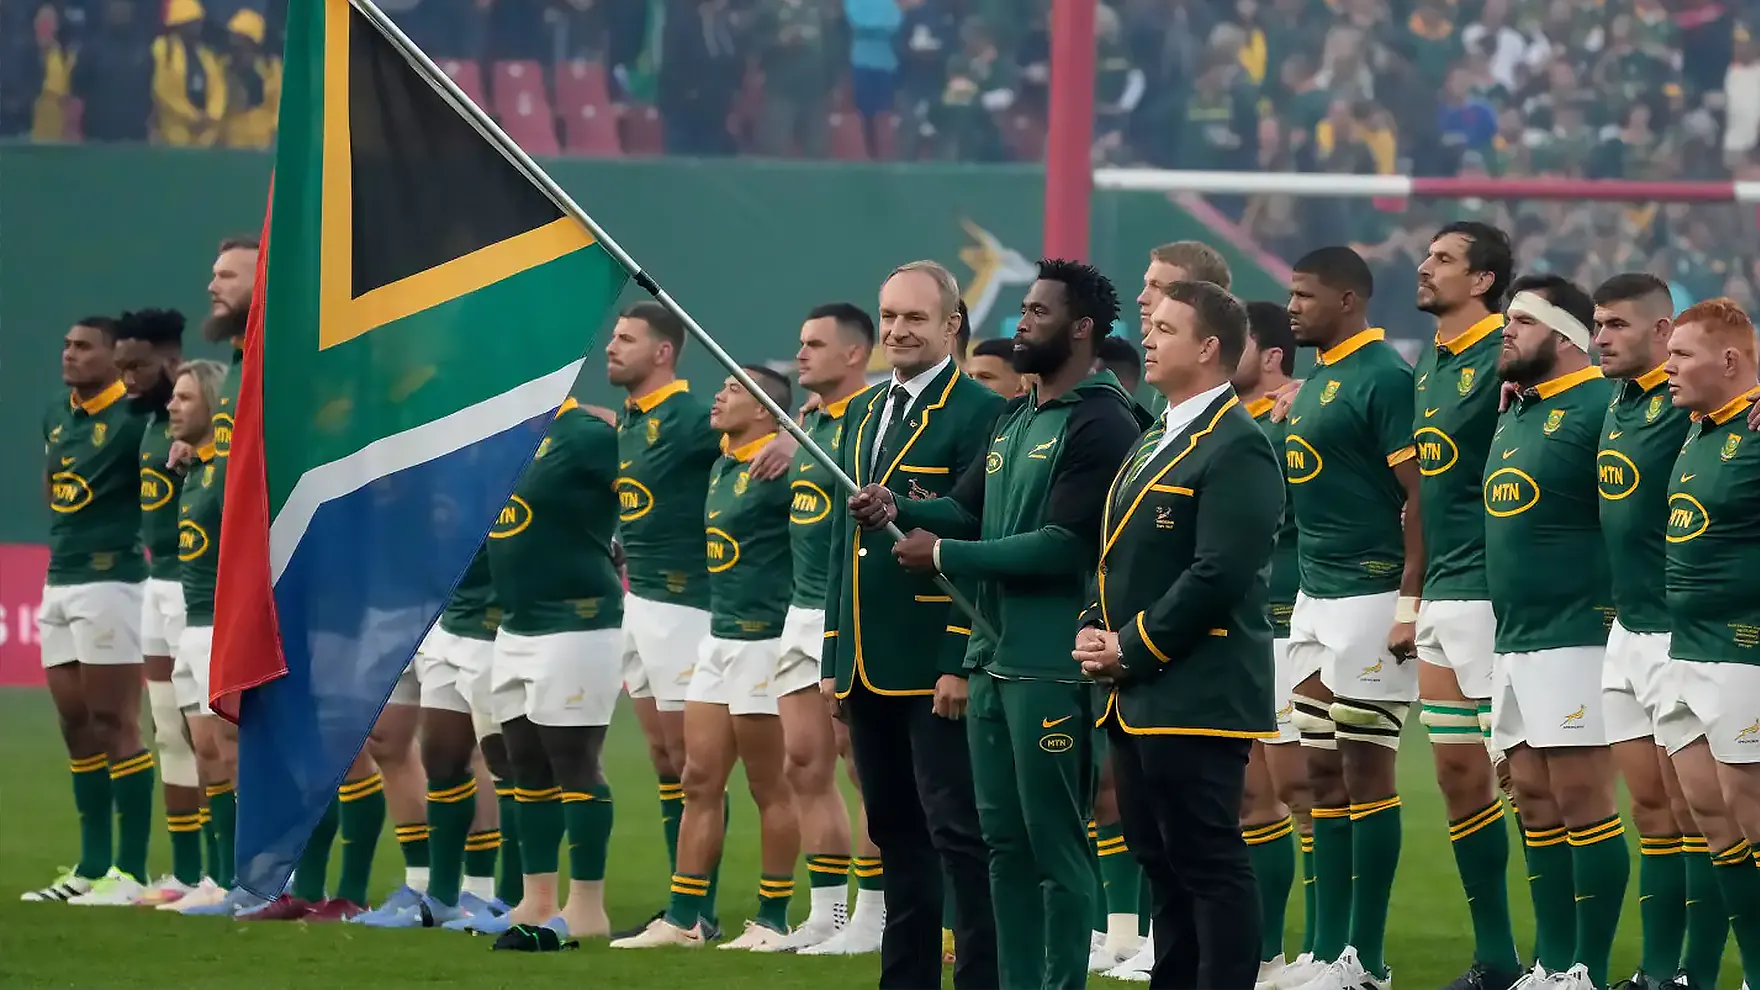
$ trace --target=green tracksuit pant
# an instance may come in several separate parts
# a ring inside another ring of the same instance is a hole
[[[1092,685],[998,678],[977,670],[969,677],[968,736],[981,830],[990,851],[990,882],[995,914],[1000,990],[1065,990],[1086,986],[1097,872],[1087,832],[1097,775]]]

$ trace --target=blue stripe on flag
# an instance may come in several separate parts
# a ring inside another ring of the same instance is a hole
[[[470,562],[553,418],[549,412],[463,449],[388,476],[320,506],[273,591],[287,668],[286,676],[242,693],[237,779],[252,792],[238,803],[237,883],[268,897],[283,891],[310,834],[363,745],[398,680]]]

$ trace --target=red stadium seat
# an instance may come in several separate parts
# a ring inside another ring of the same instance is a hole
[[[594,105],[590,103],[581,105],[563,115],[564,148],[568,153],[592,157],[623,157],[624,150],[618,127],[617,111],[607,104]]]
[[[876,115],[873,126],[875,142],[875,146],[872,150],[874,159],[880,161],[892,161],[898,158],[899,146],[898,142],[900,122],[898,116],[894,112],[886,111]]]
[[[861,117],[852,111],[830,113],[828,119],[830,158],[842,161],[866,161],[869,157]]]
[[[485,110],[489,108],[486,91],[479,63],[473,60],[447,58],[439,60],[438,65],[470,99]]]
[[[555,87],[557,110],[565,120],[573,117],[584,106],[609,107],[612,103],[606,70],[601,62],[582,60],[572,60],[557,67],[555,75]]]
[[[622,116],[623,147],[627,154],[654,156],[663,154],[665,149],[664,126],[659,110],[650,105],[637,104],[627,107]]]
[[[544,83],[542,70],[536,61],[498,61],[492,69],[492,85],[493,113],[502,126],[530,155],[560,154],[556,132],[555,117]]]

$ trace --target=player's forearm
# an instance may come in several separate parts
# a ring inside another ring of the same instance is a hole
[[[1407,500],[1402,524],[1403,530],[1404,560],[1400,590],[1401,597],[1421,597],[1427,564],[1426,553],[1422,532],[1421,507],[1417,498],[1413,497]]]
[[[1093,551],[1090,542],[1061,527],[1049,526],[1037,530],[993,540],[972,541],[940,539],[937,559],[940,572],[951,576],[988,578],[1056,576],[1066,574],[1081,575],[1089,569]]]
[[[976,537],[980,531],[980,521],[960,502],[951,496],[925,500],[900,499],[897,503],[897,524],[903,532],[920,528],[950,539],[968,539]]]

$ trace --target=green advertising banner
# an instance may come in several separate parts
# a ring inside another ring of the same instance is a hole
[[[1032,280],[1042,226],[1043,172],[1027,166],[894,165],[670,159],[609,161],[551,160],[544,165],[738,360],[790,361],[803,312],[818,303],[847,299],[872,310],[880,279],[897,264],[920,258],[939,259],[960,277],[978,338],[1010,333],[1024,288]],[[260,153],[144,146],[0,146],[0,450],[10,463],[31,464],[41,449],[41,413],[59,393],[58,352],[65,328],[83,316],[151,306],[177,307],[190,316],[187,347],[206,354],[196,329],[207,309],[209,270],[220,238],[259,231],[270,159]],[[1284,283],[1167,197],[1155,193],[1097,193],[1093,214],[1092,261],[1112,276],[1130,314],[1150,247],[1170,240],[1201,239],[1223,249],[1236,273],[1236,291],[1245,298],[1284,299]],[[35,473],[23,470],[0,478],[0,541],[39,542],[47,522]],[[707,357],[686,347],[686,374],[720,379]],[[582,397],[604,401],[613,398],[590,361]],[[1135,320],[1127,317],[1121,329],[1134,340]],[[599,328],[582,326],[583,340]]]

